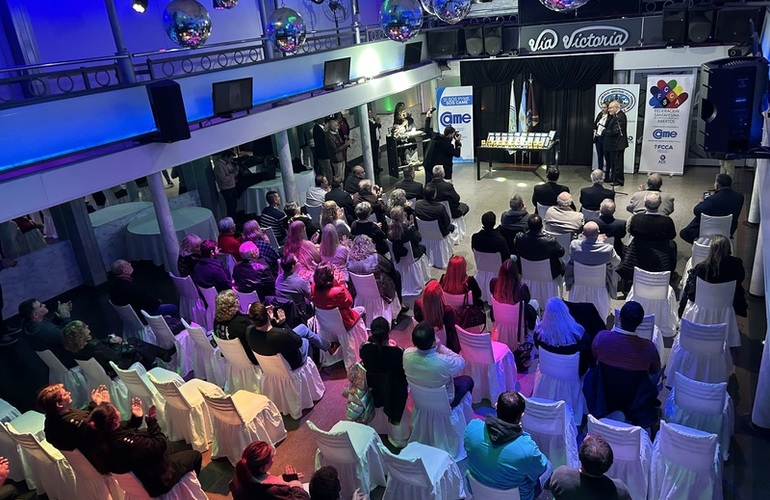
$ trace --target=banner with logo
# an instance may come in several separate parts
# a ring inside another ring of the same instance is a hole
[[[661,75],[648,77],[649,99],[645,105],[645,119],[639,172],[682,174],[687,151],[688,126],[690,121],[691,97],[694,81],[694,75]]]
[[[592,52],[604,50],[618,50],[626,48],[636,48],[642,39],[643,23],[642,17],[601,21],[595,21],[532,26],[524,26],[520,27],[519,50],[519,55],[564,53],[573,52]]]
[[[474,158],[473,109],[473,86],[459,86],[457,87],[445,87],[437,89],[437,101],[438,129],[440,134],[446,126],[453,126],[461,136],[462,147],[461,152],[461,157],[454,160],[456,163],[473,162]]]
[[[640,88],[639,84],[596,84],[595,114],[592,119],[600,112],[602,103],[608,103],[615,100],[619,102],[622,112],[626,115],[627,121],[627,137],[629,146],[624,153],[624,173],[634,173],[638,112],[638,107]],[[596,149],[594,146],[593,155],[593,166],[597,166],[597,156]]]

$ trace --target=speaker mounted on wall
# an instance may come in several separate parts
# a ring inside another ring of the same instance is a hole
[[[664,43],[672,45],[684,45],[687,38],[687,9],[685,5],[679,4],[675,5],[664,6],[662,16],[662,36]]]
[[[688,13],[688,28],[687,35],[688,41],[692,44],[697,44],[706,43],[712,40],[714,13],[714,7],[709,5],[697,5],[689,8]]]
[[[494,56],[500,54],[503,50],[503,28],[501,24],[494,25],[490,24],[490,25],[485,24],[483,28],[484,38],[484,49],[486,54]]]
[[[464,30],[466,51],[469,56],[480,56],[484,51],[484,30],[482,26],[478,25],[471,26],[466,26]]]
[[[156,141],[170,143],[190,139],[191,136],[180,85],[172,80],[162,80],[147,84],[146,87],[153,115],[158,132],[156,136]]]
[[[748,43],[751,41],[752,33],[751,25],[753,20],[754,29],[761,33],[763,18],[766,7],[722,7],[717,14],[714,38],[719,42],[726,43]]]

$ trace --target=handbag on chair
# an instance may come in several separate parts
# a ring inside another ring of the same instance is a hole
[[[482,327],[486,325],[486,313],[479,307],[472,304],[468,304],[468,294],[466,293],[464,297],[462,308],[460,310],[457,314],[458,318],[458,325],[465,330],[475,327],[482,326]]]

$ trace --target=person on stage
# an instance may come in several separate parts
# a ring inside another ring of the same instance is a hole
[[[601,104],[601,110],[597,115],[594,122],[593,136],[593,140],[597,154],[597,169],[605,171],[605,153],[603,145],[603,136],[607,120],[609,115],[608,110],[608,103],[605,102]]]
[[[608,107],[609,114],[606,124],[606,128],[604,132],[603,147],[607,154],[608,164],[607,166],[608,178],[612,183],[612,185],[624,186],[624,170],[623,166],[624,152],[628,146],[627,131],[627,119],[625,113],[620,110],[620,105],[618,101],[612,101]]]

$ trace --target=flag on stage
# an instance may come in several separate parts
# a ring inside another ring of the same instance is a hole
[[[516,100],[514,88],[514,84],[512,81],[511,88],[511,93],[509,101],[509,119],[508,132],[510,133],[517,132],[518,128],[518,120],[516,104]]]
[[[527,103],[527,121],[528,131],[532,131],[536,127],[539,122],[539,115],[537,111],[533,89],[533,81],[530,75],[529,83],[529,87],[527,95],[528,100]]]
[[[522,89],[521,96],[518,119],[519,131],[522,132],[528,132],[527,117],[528,114],[527,107],[528,102],[527,97],[527,83],[525,80],[522,85]]]

